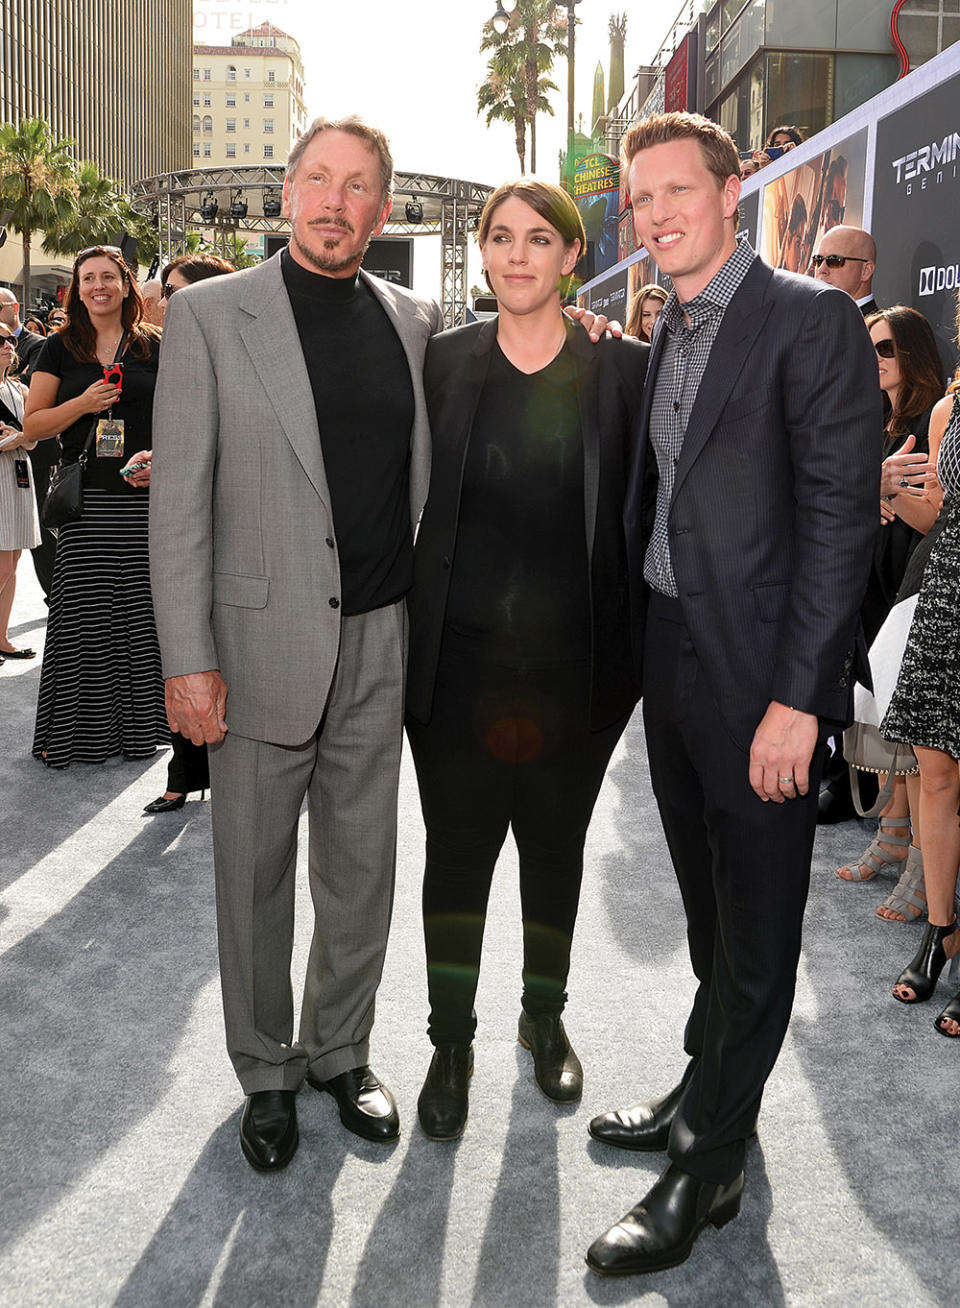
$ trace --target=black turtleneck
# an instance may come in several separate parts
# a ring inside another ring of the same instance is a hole
[[[402,598],[412,583],[412,531],[409,512],[409,457],[414,408],[413,388],[404,349],[383,307],[359,277],[336,278],[309,271],[284,251],[280,264],[295,319],[314,398],[337,541],[344,616],[367,612]]]

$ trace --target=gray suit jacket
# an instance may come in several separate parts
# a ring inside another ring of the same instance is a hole
[[[168,306],[155,401],[150,526],[151,581],[165,677],[219,668],[228,688],[226,719],[231,730],[246,737],[291,745],[307,740],[321,720],[337,658],[340,629],[340,582],[335,532],[313,396],[277,255],[254,269],[198,283],[177,293]],[[418,522],[429,482],[430,444],[421,373],[427,340],[443,326],[437,305],[361,273],[393,322],[409,363],[415,399],[410,468],[410,521]]]

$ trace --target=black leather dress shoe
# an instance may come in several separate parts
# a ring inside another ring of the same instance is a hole
[[[342,1124],[357,1135],[376,1142],[389,1142],[398,1138],[400,1131],[398,1111],[391,1092],[380,1082],[369,1066],[364,1065],[349,1070],[325,1081],[314,1077],[308,1072],[306,1079],[313,1088],[329,1093],[336,1099]]]
[[[474,1055],[473,1046],[442,1044],[435,1049],[422,1090],[418,1098],[418,1117],[424,1133],[432,1140],[447,1141],[459,1138],[465,1129],[468,1113],[468,1083],[474,1067]]]
[[[575,1102],[582,1096],[583,1079],[582,1066],[569,1041],[561,1019],[557,1015],[532,1017],[523,1010],[518,1021],[518,1041],[533,1054],[535,1081],[545,1096],[557,1102]]]
[[[263,1090],[247,1096],[240,1124],[240,1137],[242,1150],[249,1163],[258,1171],[267,1172],[283,1169],[291,1160],[297,1149],[299,1138],[295,1102],[296,1092],[291,1090]]]
[[[586,1256],[587,1265],[598,1274],[613,1276],[652,1272],[672,1267],[686,1260],[700,1231],[708,1223],[719,1229],[739,1213],[743,1185],[743,1172],[727,1185],[703,1181],[683,1171],[672,1162],[642,1201],[614,1226],[592,1244]]]
[[[591,1137],[602,1143],[633,1151],[661,1151],[666,1149],[672,1124],[685,1087],[681,1083],[663,1097],[622,1110],[616,1110],[594,1117],[587,1128]]]

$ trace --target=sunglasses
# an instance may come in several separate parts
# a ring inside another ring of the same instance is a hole
[[[889,359],[895,358],[897,353],[894,341],[890,337],[876,342],[874,344],[877,355],[882,358]]]
[[[861,262],[865,263],[871,261],[865,258],[853,256],[845,256],[838,254],[829,254],[827,255],[815,254],[812,259],[813,265],[818,268],[825,262],[830,269],[841,268],[849,261]]]
[[[8,345],[15,351],[16,349],[16,338],[8,335],[0,335],[0,347]]]

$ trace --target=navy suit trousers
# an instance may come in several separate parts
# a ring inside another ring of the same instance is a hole
[[[686,1088],[670,1135],[669,1156],[684,1170],[706,1181],[728,1183],[742,1170],[746,1143],[754,1128],[764,1086],[782,1046],[792,1008],[815,829],[822,746],[815,751],[808,795],[780,804],[762,801],[748,785],[749,753],[735,742],[703,673],[677,601],[654,595],[649,610],[645,647],[643,704],[652,782],[685,909],[692,966],[699,985],[685,1031],[685,1049],[692,1060],[685,1077]]]

